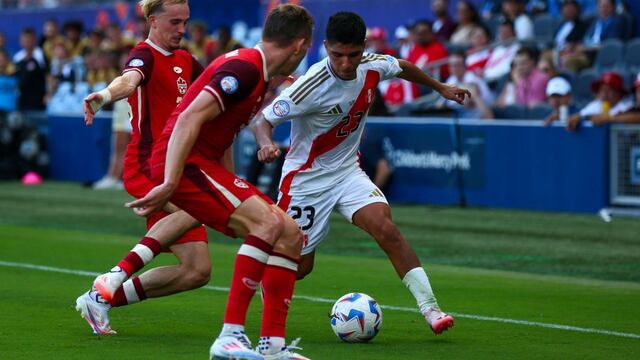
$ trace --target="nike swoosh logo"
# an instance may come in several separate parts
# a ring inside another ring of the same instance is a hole
[[[248,288],[252,290],[256,290],[258,288],[259,284],[260,283],[252,279],[245,277],[243,277],[242,280],[243,284]]]

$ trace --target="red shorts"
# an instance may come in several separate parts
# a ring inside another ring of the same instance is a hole
[[[235,233],[228,226],[229,219],[239,205],[251,196],[258,195],[269,204],[275,204],[268,196],[259,191],[256,187],[228,171],[219,162],[202,160],[195,162],[188,162],[185,166],[183,174],[176,190],[169,201],[182,209],[201,222],[217,231],[232,237],[236,237]],[[164,173],[164,163],[152,166],[153,178],[162,181]]]
[[[135,198],[143,198],[155,185],[154,183],[139,171],[129,171],[126,167],[123,176],[123,181],[126,191]],[[174,244],[202,241],[207,242],[207,236],[206,229],[203,225],[199,227],[189,230],[178,239]],[[156,222],[170,214],[164,211],[159,211],[147,217],[146,221],[147,229],[148,231]]]

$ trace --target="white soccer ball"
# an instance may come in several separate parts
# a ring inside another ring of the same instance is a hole
[[[382,311],[376,300],[366,294],[360,293],[349,293],[337,300],[332,309],[330,323],[334,332],[342,341],[355,343],[360,342],[367,342],[374,338],[380,330],[382,323]]]

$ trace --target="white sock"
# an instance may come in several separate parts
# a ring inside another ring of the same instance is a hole
[[[128,279],[128,277],[127,273],[118,266],[115,266],[110,270],[109,275],[111,278],[116,280],[121,284]]]
[[[417,267],[407,272],[402,281],[413,295],[417,302],[419,308],[422,314],[425,314],[429,307],[438,307],[436,299],[434,295],[428,278],[426,273],[422,267]]]
[[[268,355],[272,355],[277,353],[281,351],[285,348],[285,339],[282,337],[260,337],[258,345],[258,349],[261,354]]]
[[[234,336],[234,333],[243,333],[245,329],[246,328],[242,325],[234,324],[230,324],[224,323],[221,331],[219,337],[226,336]]]

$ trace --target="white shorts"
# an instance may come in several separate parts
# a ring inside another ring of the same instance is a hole
[[[355,212],[369,204],[381,202],[388,204],[384,195],[362,170],[358,169],[353,175],[336,184],[329,191],[307,195],[292,196],[287,212],[296,222],[305,235],[305,242],[301,254],[305,255],[313,252],[318,244],[323,241],[329,231],[329,216],[334,209],[341,213],[348,221],[352,222],[352,218]]]

